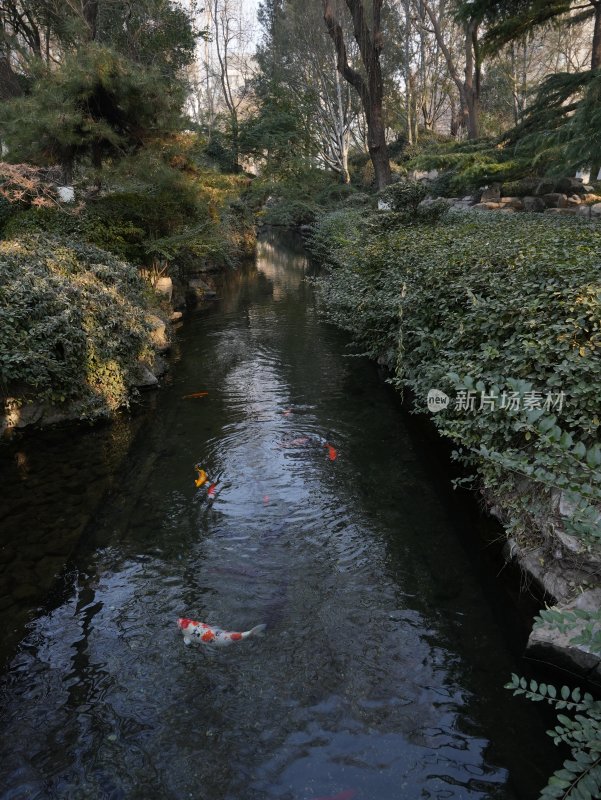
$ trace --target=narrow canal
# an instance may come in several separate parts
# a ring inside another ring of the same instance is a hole
[[[391,800],[499,798],[533,800],[551,768],[539,707],[513,697],[502,687],[511,671],[519,671],[507,633],[517,619],[501,627],[499,611],[491,601],[491,576],[483,574],[466,546],[446,491],[431,479],[431,456],[419,447],[393,393],[366,360],[347,358],[346,337],[318,320],[303,254],[267,234],[260,243],[257,264],[227,276],[218,302],[191,315],[176,336],[180,355],[151,408],[114,425],[24,436],[1,446],[0,621],[2,625],[0,696],[0,795],[1,799],[149,800]],[[266,634],[221,650],[185,644],[175,621],[182,616],[241,631],[266,622]],[[218,485],[213,503],[194,484],[197,462]]]

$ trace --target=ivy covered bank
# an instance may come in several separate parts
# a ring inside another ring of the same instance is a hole
[[[386,191],[389,210],[370,213],[348,209],[329,214],[314,230],[310,247],[325,269],[316,285],[326,318],[350,332],[359,351],[387,365],[414,412],[428,414],[441,435],[454,444],[454,456],[467,466],[468,482],[478,490],[487,508],[502,521],[508,536],[507,551],[540,583],[554,611],[542,611],[528,645],[545,659],[578,667],[578,672],[600,683],[601,466],[600,421],[601,375],[601,227],[573,219],[551,220],[533,215],[495,215],[448,212],[443,204],[423,205],[421,187],[398,183]]]
[[[351,333],[358,351],[388,366],[394,383],[414,413],[429,415],[440,435],[450,441],[467,477],[462,479],[478,491],[485,507],[501,521],[507,534],[506,557],[514,560],[543,589],[545,604],[536,618],[527,650],[535,658],[568,670],[571,686],[550,684],[513,674],[505,687],[532,700],[549,704],[557,713],[557,723],[548,733],[556,744],[567,745],[570,755],[542,789],[541,798],[596,798],[601,790],[601,702],[573,683],[601,686],[601,445],[599,440],[601,383],[601,227],[571,218],[550,221],[539,216],[449,212],[445,202],[423,203],[424,187],[403,182],[384,190],[385,210],[369,214],[348,208],[328,215],[312,232],[310,247],[324,269],[315,282],[325,318]]]

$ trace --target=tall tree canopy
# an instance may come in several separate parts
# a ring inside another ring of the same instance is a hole
[[[4,0],[0,7],[0,73],[9,79],[3,96],[6,101],[0,120],[0,132],[13,160],[27,160],[37,164],[60,163],[63,169],[63,180],[70,183],[74,163],[88,157],[98,170],[106,157],[116,158],[137,148],[166,129],[180,126],[179,113],[185,98],[184,68],[193,58],[198,32],[194,29],[191,14],[170,0],[57,0]]]
[[[578,24],[594,18],[591,64],[593,70],[601,65],[601,0],[461,0],[460,7],[465,16],[476,16],[486,20],[489,25],[486,38],[489,48],[493,49],[531,33],[535,28],[575,12],[572,22]]]

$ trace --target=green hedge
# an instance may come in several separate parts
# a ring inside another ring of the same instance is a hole
[[[54,404],[81,400],[82,415],[93,416],[107,413],[127,404],[133,374],[139,359],[153,358],[149,329],[145,320],[151,299],[135,268],[106,252],[80,242],[42,235],[31,235],[16,241],[0,241],[0,385],[5,396]]]
[[[345,210],[328,216],[314,232],[312,251],[328,268],[316,284],[328,319],[351,332],[360,352],[384,359],[393,368],[399,389],[411,388],[416,412],[427,412],[427,392],[436,388],[450,396],[449,408],[431,417],[441,433],[457,445],[456,455],[474,467],[488,491],[504,498],[508,524],[516,536],[532,536],[532,516],[549,514],[549,501],[560,489],[579,510],[567,525],[586,547],[598,545],[601,536],[594,509],[601,501],[601,448],[599,444],[601,381],[601,227],[571,219],[561,220],[534,215],[470,215],[452,212],[436,225],[407,221],[407,213],[399,213],[397,226],[391,223],[392,213],[370,216]],[[456,407],[459,396],[475,403],[473,411]],[[483,396],[499,398],[480,409]],[[500,408],[504,392],[506,408]]]

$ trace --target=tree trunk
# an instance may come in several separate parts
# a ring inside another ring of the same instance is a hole
[[[461,117],[469,138],[473,139],[479,137],[479,101],[481,62],[477,34],[478,25],[472,20],[465,25],[465,67],[464,80],[461,79],[455,60],[444,38],[440,23],[440,18],[434,13],[427,0],[421,0],[423,7],[431,22],[437,42],[444,56],[449,73],[458,90],[461,106]]]
[[[348,127],[342,93],[342,88],[340,82],[340,74],[337,69],[336,60],[336,55],[334,52],[334,76],[336,92],[337,114],[337,118],[335,121],[338,147],[340,152],[340,172],[342,184],[350,184],[350,174],[348,168],[349,138],[348,131]]]
[[[88,37],[90,41],[95,41],[97,34],[98,2],[98,0],[83,0],[82,5],[82,11],[85,22],[88,29]]]
[[[595,7],[595,16],[594,31],[592,49],[591,69],[596,69],[601,67],[601,4],[597,3]]]
[[[341,179],[342,183],[346,184],[350,184],[351,179],[350,174],[348,167],[348,153],[349,155],[348,141],[343,141],[342,158],[342,166]]]
[[[61,158],[61,175],[62,185],[67,186],[71,186],[73,183],[73,175],[74,159],[72,151],[66,151]]]
[[[234,173],[239,173],[242,169],[239,162],[239,126],[237,114],[234,111],[231,115],[231,129],[232,151],[232,168]]]
[[[380,61],[381,42],[380,15],[382,0],[372,0],[372,31],[368,27],[362,0],[346,0],[346,4],[351,14],[353,21],[354,35],[357,42],[366,74],[366,78],[350,66],[342,28],[336,16],[333,0],[323,0],[324,18],[328,32],[335,46],[337,57],[337,68],[346,81],[353,86],[360,96],[367,123],[367,141],[369,154],[373,164],[377,189],[382,189],[391,182],[391,173],[386,140],[383,113],[383,84]]]
[[[404,55],[405,59],[404,68],[405,90],[406,112],[407,140],[409,145],[414,145],[412,104],[413,102],[413,91],[411,71],[410,43],[411,33],[411,15],[410,11],[409,0],[403,0],[403,4],[405,16],[405,26],[403,34],[404,40]]]
[[[477,139],[479,135],[479,87],[480,79],[477,49],[477,26],[470,22],[465,25],[465,78],[464,82],[465,102],[467,113],[467,130],[469,139]]]
[[[0,101],[9,100],[22,94],[22,88],[8,58],[4,56],[0,56]]]
[[[592,50],[591,69],[597,69],[601,68],[601,4],[597,3],[595,7],[595,19],[593,41]],[[591,166],[591,180],[596,181],[598,177],[601,166],[601,159],[597,158]]]
[[[391,172],[387,144],[385,138],[385,130],[382,115],[381,103],[374,102],[370,110],[370,113],[366,114],[368,129],[368,149],[374,169],[376,185],[379,191],[391,182]]]
[[[102,172],[102,151],[98,142],[93,142],[91,150],[91,158],[93,167],[95,171],[94,186],[96,192],[100,192],[102,185],[101,170]]]
[[[519,98],[518,87],[518,81],[516,61],[515,44],[516,43],[512,42],[510,51],[511,55],[511,77],[512,93],[513,107],[514,125],[518,125],[520,118]]]

